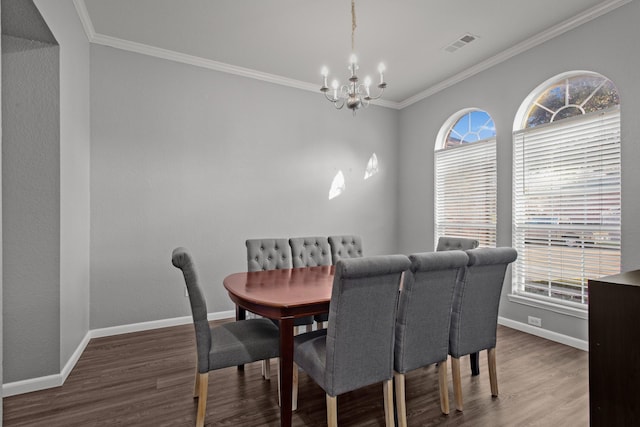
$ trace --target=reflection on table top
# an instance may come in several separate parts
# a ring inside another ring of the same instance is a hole
[[[264,305],[277,307],[300,306],[330,301],[335,266],[319,266],[311,267],[235,273],[226,277],[223,282],[226,289],[232,294],[244,300]]]

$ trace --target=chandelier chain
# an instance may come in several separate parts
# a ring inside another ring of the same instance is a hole
[[[353,54],[355,51],[355,32],[357,25],[356,25],[355,4],[355,0],[351,0],[351,4],[352,22],[352,34],[351,41],[352,41],[351,45]]]

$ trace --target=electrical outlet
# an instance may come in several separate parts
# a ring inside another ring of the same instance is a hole
[[[534,317],[532,316],[528,316],[528,323],[534,326],[541,327],[541,318]]]

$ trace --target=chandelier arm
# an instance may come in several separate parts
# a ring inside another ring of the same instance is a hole
[[[380,88],[380,92],[375,96],[371,96],[365,97],[369,100],[375,100],[381,98],[384,92],[384,88]]]
[[[341,102],[337,100],[333,102],[334,107],[339,110],[340,109],[342,109],[345,104],[345,100],[343,99],[342,98]]]
[[[338,101],[340,99],[338,98],[334,98],[333,96],[329,96],[328,93],[329,92],[324,92],[324,94],[327,100],[331,101],[329,102],[334,102],[334,103]]]

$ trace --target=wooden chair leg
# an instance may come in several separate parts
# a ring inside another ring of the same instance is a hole
[[[492,396],[496,397],[498,394],[497,372],[496,365],[496,353],[495,347],[487,350],[488,354],[488,362],[489,376]]]
[[[317,328],[318,330],[323,329],[325,328],[324,323],[326,322],[317,322]]]
[[[393,379],[391,379],[383,382],[383,394],[384,398],[385,418],[385,423],[386,427],[395,427],[394,415],[393,394]]]
[[[201,373],[198,380],[199,384],[199,392],[197,414],[196,427],[204,427],[205,416],[206,414],[206,409],[208,390],[208,373]]]
[[[452,357],[451,358],[452,376],[454,392],[454,397],[456,409],[463,412],[462,386],[461,388],[460,362],[460,359]]]
[[[328,394],[326,395],[327,413],[327,427],[338,427],[337,418],[337,397],[333,397]]]
[[[262,361],[262,375],[265,380],[270,380],[270,359],[266,359]]]
[[[438,368],[439,372],[439,388],[440,398],[441,410],[443,414],[448,415],[450,410],[449,405],[448,387],[447,370],[447,359],[440,363]]]
[[[193,395],[195,399],[196,398],[199,396],[199,379],[198,362],[196,358],[195,374],[194,389]]]
[[[407,427],[406,410],[405,382],[405,375],[397,372],[394,373],[395,388],[396,404],[398,423],[399,427]]]
[[[297,410],[298,394],[298,383],[299,371],[298,367],[294,362],[293,369],[292,390],[292,411],[293,411]]]

